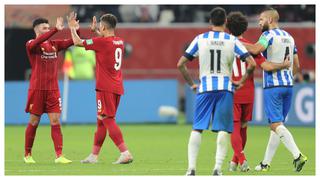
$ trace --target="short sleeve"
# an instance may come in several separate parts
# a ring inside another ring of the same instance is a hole
[[[250,56],[250,55],[244,45],[236,38],[235,41],[234,51],[235,55],[241,59],[243,61],[245,61],[246,58]]]
[[[102,40],[104,39],[100,38],[94,38],[90,39],[87,39],[83,41],[83,44],[86,50],[91,50],[98,51],[103,48],[103,44],[102,46],[103,41]]]
[[[198,57],[199,53],[198,41],[199,37],[199,36],[195,37],[194,39],[188,47],[187,50],[186,50],[184,55],[187,59],[192,60],[196,57]]]
[[[256,62],[260,67],[262,63],[265,62],[265,58],[264,57],[261,53],[255,56],[254,57],[255,62]]]

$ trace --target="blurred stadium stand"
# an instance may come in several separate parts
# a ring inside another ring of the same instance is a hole
[[[177,79],[180,85],[178,89],[179,101],[180,110],[185,111],[184,98],[185,92],[182,77],[176,68],[177,61],[183,53],[185,49],[195,35],[208,30],[208,13],[215,5],[43,5],[39,6],[29,5],[5,5],[5,80],[7,85],[7,81],[23,81],[29,78],[30,72],[30,66],[25,49],[25,43],[34,37],[32,27],[32,20],[38,17],[47,17],[53,27],[57,16],[65,16],[72,10],[76,11],[81,24],[81,37],[86,38],[94,36],[88,29],[91,20],[94,15],[98,17],[105,13],[113,13],[118,17],[120,22],[116,33],[126,41],[125,50],[126,52],[122,69],[125,80],[168,79]],[[306,87],[315,83],[315,5],[278,5],[273,7],[279,10],[281,22],[280,26],[286,30],[295,38],[303,74],[297,77],[296,81],[301,82],[307,82]],[[261,32],[257,27],[257,20],[258,14],[266,5],[223,5],[227,12],[234,11],[242,11],[247,15],[250,22],[248,31],[243,35],[254,43],[259,37]],[[197,70],[198,64],[196,60],[188,65],[194,79],[198,78]],[[63,38],[70,37],[70,33],[66,26],[66,29],[56,34],[53,38]],[[58,78],[63,79],[63,66],[64,52],[60,52],[58,57],[61,59],[59,66],[61,70]],[[261,81],[261,70],[257,70],[255,74],[257,82]],[[7,91],[6,94],[6,106],[8,109],[7,102]],[[23,104],[27,97],[23,97]],[[20,113],[24,113],[22,109]]]

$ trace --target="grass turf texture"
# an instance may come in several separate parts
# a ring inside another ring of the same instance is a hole
[[[90,153],[93,141],[93,137],[95,129],[95,125],[71,125],[63,126],[62,130],[64,141],[64,147],[63,152],[67,158],[73,160],[73,163],[64,165],[54,163],[55,154],[52,140],[51,139],[50,126],[39,125],[33,149],[33,157],[37,163],[29,165],[23,163],[24,147],[24,136],[25,126],[5,126],[5,175],[184,175],[187,168],[187,146],[191,128],[191,125],[162,125],[152,124],[150,125],[120,125],[126,142],[134,157],[133,163],[126,165],[112,165],[112,162],[118,158],[119,153],[109,137],[105,141],[97,164],[80,164],[80,160],[84,158]],[[252,126],[248,128],[248,140],[245,152],[250,166],[252,170],[246,173],[236,172],[228,172],[228,163],[232,157],[232,149],[229,142],[228,154],[223,166],[223,171],[224,175],[315,175],[315,128],[291,127],[288,128],[294,136],[296,142],[303,153],[308,156],[308,161],[301,173],[293,172],[292,156],[290,152],[286,150],[283,144],[280,144],[275,156],[271,165],[271,171],[262,173],[260,172],[254,172],[254,168],[263,158],[269,135],[269,129],[264,126]],[[202,142],[197,163],[197,175],[211,175],[214,164],[216,134],[206,130],[203,134]]]

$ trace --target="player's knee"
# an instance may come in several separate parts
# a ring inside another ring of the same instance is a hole
[[[283,124],[281,123],[283,122],[278,122],[274,123],[271,123],[270,125],[270,129],[275,132],[276,132],[277,127]]]
[[[38,125],[40,121],[40,116],[31,114],[30,118],[29,123],[34,126]]]
[[[247,122],[241,122],[241,128],[246,128],[248,124]]]
[[[39,120],[31,119],[30,119],[29,123],[33,126],[37,126],[39,124]]]
[[[60,124],[59,118],[53,118],[50,123],[52,124],[50,125],[56,125]]]
[[[105,115],[99,115],[96,117],[100,120],[102,120],[106,118],[108,117]]]

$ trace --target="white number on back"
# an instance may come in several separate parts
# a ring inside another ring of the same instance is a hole
[[[120,48],[116,48],[115,53],[115,60],[116,62],[114,66],[115,70],[120,70],[121,66],[122,54],[122,49]]]

